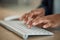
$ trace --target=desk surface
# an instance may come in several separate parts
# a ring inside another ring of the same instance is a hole
[[[22,40],[22,38],[21,38],[17,35],[12,32],[9,31],[1,26],[0,27],[0,40]],[[60,40],[60,31],[55,30],[55,31],[52,32],[56,33],[52,36],[45,36],[33,37],[29,37],[28,40]],[[1,21],[4,17],[14,15],[22,15],[24,13],[19,14],[21,13],[18,13],[15,11],[4,9],[0,9],[0,19]]]

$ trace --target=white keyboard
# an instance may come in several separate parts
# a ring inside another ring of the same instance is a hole
[[[38,35],[53,35],[53,33],[44,29],[36,27],[32,27],[30,30],[27,26],[27,24],[26,26],[23,22],[19,21],[0,21],[1,26],[2,25],[9,30],[17,34],[26,40],[29,36]]]

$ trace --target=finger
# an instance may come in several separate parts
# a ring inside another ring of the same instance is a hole
[[[35,15],[33,12],[30,12],[28,16],[28,18],[27,25],[31,20],[32,18],[33,20],[33,16],[35,18],[34,14]]]
[[[29,14],[28,16],[27,25],[33,18],[32,19],[33,14],[34,13]]]
[[[27,24],[32,20],[30,19],[34,19],[39,15],[35,15],[35,11],[34,13],[29,14]],[[36,11],[36,13],[37,13],[37,12]]]
[[[52,24],[51,28],[55,28],[58,27],[58,24],[54,24],[56,23]]]
[[[40,14],[42,12],[40,11],[35,11],[31,13],[34,13],[34,15]]]
[[[28,19],[28,15],[25,15],[27,16],[23,19],[25,21],[25,25],[27,23]]]
[[[27,22],[28,25],[33,19],[34,18],[29,18]]]
[[[42,11],[41,9],[37,9],[35,10],[30,11],[35,14],[34,15],[40,14]]]
[[[32,26],[32,21],[28,24],[28,28],[31,28]]]
[[[25,16],[27,17],[25,19],[27,25],[33,18],[31,17],[35,14],[31,13],[27,13],[29,14]]]
[[[33,22],[32,25],[35,26],[44,22],[45,21],[39,21],[41,22],[37,21],[35,22]]]
[[[28,24],[30,26],[27,26],[31,28],[32,26],[32,20],[30,20]]]
[[[38,13],[36,14],[42,14],[43,17],[45,13],[45,9],[44,8],[40,8],[34,11]]]
[[[32,21],[32,25],[35,25],[39,24],[39,17],[37,17],[33,20]]]
[[[25,14],[19,19],[21,20],[25,19],[27,14]]]
[[[44,25],[43,28],[48,28],[52,26],[51,23],[48,23]]]
[[[28,17],[29,18],[33,18],[31,17],[35,14],[31,12]]]
[[[43,24],[42,23],[44,24],[49,22],[50,21],[45,19],[41,19],[37,18],[39,19],[35,19],[32,24],[33,25]]]

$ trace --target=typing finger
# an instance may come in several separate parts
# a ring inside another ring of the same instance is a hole
[[[23,16],[18,19],[20,20],[24,20],[25,19],[27,14],[24,14]]]

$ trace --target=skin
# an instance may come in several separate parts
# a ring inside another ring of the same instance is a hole
[[[26,13],[20,18],[18,19],[23,20],[27,23],[29,21],[29,17],[30,19],[34,19],[38,16],[44,16],[45,15],[45,11],[44,8],[40,8],[40,9],[33,10],[31,11],[32,12]]]
[[[45,16],[43,15],[45,15],[45,11],[44,8],[40,8],[40,9],[33,10],[30,12],[25,14],[20,18],[18,19],[23,20],[26,22],[24,23],[28,25],[28,28],[31,28],[33,26],[37,26],[45,28],[50,28],[48,27],[53,28],[55,28],[59,26],[60,26],[60,17],[59,19],[60,15],[60,14],[56,14]]]
[[[59,19],[60,15],[60,14],[53,14],[55,15],[50,15],[42,17],[37,17],[36,19],[32,20],[32,25],[35,26],[39,24],[43,24],[42,27],[45,28],[50,28],[48,27],[53,28],[55,28],[59,26],[60,26],[60,17]],[[31,27],[32,27],[32,26],[31,25]]]

